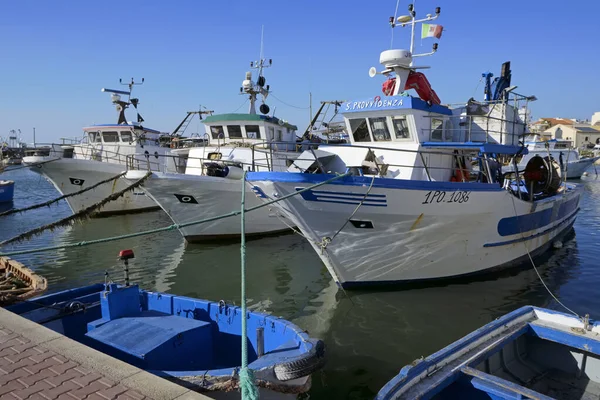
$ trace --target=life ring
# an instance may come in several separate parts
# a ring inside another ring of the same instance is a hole
[[[293,358],[289,361],[281,363],[275,365],[274,372],[277,379],[281,381],[286,381],[307,376],[320,369],[324,365],[326,360],[325,355],[325,345],[323,341],[311,339],[312,347],[310,351],[304,355]]]

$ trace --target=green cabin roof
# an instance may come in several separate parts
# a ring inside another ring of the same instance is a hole
[[[209,116],[202,121],[206,124],[214,124],[222,122],[235,121],[251,121],[255,122],[260,121],[268,122],[274,124],[279,125],[279,119],[275,117],[271,117],[264,115],[253,114],[233,113],[226,114],[221,114]],[[284,126],[291,130],[298,130],[297,126],[285,122],[282,126]]]

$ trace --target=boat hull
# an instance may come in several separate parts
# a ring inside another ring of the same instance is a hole
[[[23,158],[24,163],[30,166],[31,170],[46,177],[62,195],[71,194],[102,181],[123,173],[125,169],[124,165],[88,160],[32,156]],[[136,189],[125,193],[122,197],[108,203],[95,212],[94,216],[106,216],[122,214],[144,212],[159,209],[158,205],[151,199],[147,197],[141,189]],[[119,178],[113,181],[103,184],[82,194],[67,198],[67,202],[74,213],[78,212],[98,203],[112,194],[128,187],[130,183],[123,178]]]
[[[0,180],[0,203],[9,203],[13,201],[14,195],[14,181],[6,181]]]
[[[567,168],[567,179],[579,179],[588,168],[593,165],[598,158],[584,158],[573,162],[569,162]]]
[[[472,183],[455,183],[406,181],[378,178],[366,197],[371,178],[345,178],[289,198],[277,204],[307,238],[338,284],[347,287],[377,284],[384,285],[468,276],[518,264],[542,252],[571,228],[577,214],[581,189],[574,185],[561,194],[533,203],[523,201],[495,185]],[[248,180],[265,200],[284,196],[331,177],[308,176],[304,174],[283,175],[255,173],[249,175]]]
[[[233,211],[239,211],[241,206],[241,191],[243,187],[241,180],[207,176],[202,176],[175,174],[154,173],[143,185],[143,189],[169,216],[177,224],[184,224],[229,213]],[[208,222],[179,228],[186,241],[191,243],[219,239],[236,238],[240,236],[241,228],[239,215],[229,217]],[[246,236],[257,236],[277,234],[290,230],[290,223],[285,224],[279,211],[264,207],[246,214]],[[249,187],[246,187],[246,209],[262,204]],[[131,183],[140,177],[141,171],[131,171],[125,176]]]

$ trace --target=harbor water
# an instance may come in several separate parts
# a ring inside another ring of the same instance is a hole
[[[250,308],[268,312],[290,320],[309,332],[311,336],[323,339],[327,346],[328,361],[324,369],[313,375],[313,385],[309,395],[313,399],[369,399],[406,364],[434,352],[484,324],[510,311],[527,304],[561,310],[560,306],[545,289],[534,269],[529,266],[471,280],[391,291],[360,291],[344,292],[336,287],[321,261],[307,242],[296,233],[247,241],[247,292]],[[122,265],[117,259],[118,250],[133,249],[136,258],[130,263],[130,279],[146,289],[240,304],[240,246],[236,242],[187,245],[176,230],[96,245],[69,248],[14,257],[48,279],[50,292],[103,281],[106,273],[114,281],[123,281]],[[591,168],[589,176],[579,181],[585,188],[574,232],[566,238],[561,248],[552,249],[537,263],[539,273],[549,288],[559,300],[579,314],[589,313],[592,318],[600,318],[600,298],[596,296],[600,281],[598,230],[600,223],[600,181]],[[149,213],[94,219],[45,233],[20,243],[3,246],[1,252],[58,245],[120,235],[170,225],[171,221],[161,210]],[[2,178],[16,181],[14,207],[19,208],[49,200],[60,194],[41,176],[21,168],[3,173]],[[0,240],[4,240],[33,228],[69,215],[71,211],[64,201],[48,207],[0,218]]]

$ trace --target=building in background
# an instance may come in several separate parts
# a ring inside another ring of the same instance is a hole
[[[587,124],[558,124],[540,133],[544,139],[548,140],[555,139],[571,141],[574,147],[578,148],[585,147],[592,147],[597,144],[600,144],[600,125],[594,126]]]
[[[530,130],[534,133],[538,133],[546,131],[551,128],[557,125],[570,125],[574,124],[574,121],[570,119],[556,118],[541,118],[535,122],[530,125]]]

